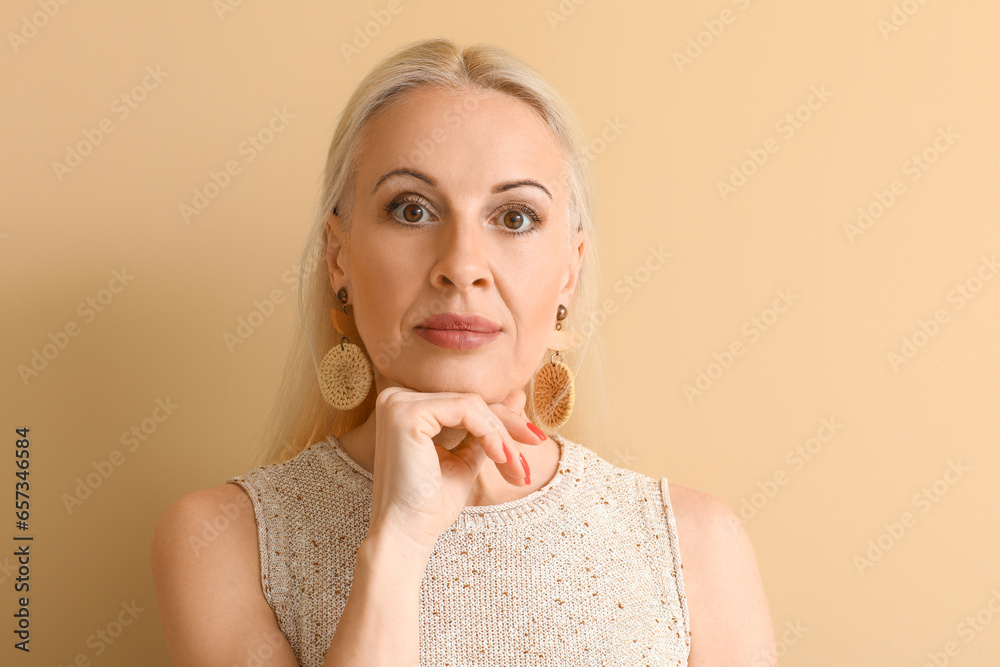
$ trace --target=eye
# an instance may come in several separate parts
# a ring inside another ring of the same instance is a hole
[[[525,234],[539,231],[540,217],[531,209],[521,204],[507,204],[502,207],[499,218],[503,231],[513,234]]]
[[[505,227],[514,231],[522,231],[529,223],[528,218],[518,210],[510,210],[505,212],[501,216],[501,221]]]
[[[423,215],[428,215],[427,207],[423,200],[410,195],[403,195],[394,199],[384,208],[394,221],[404,225],[411,224],[417,224],[428,221]]]
[[[402,217],[408,222],[421,222],[422,214],[426,212],[420,204],[414,203],[406,203],[399,207],[402,211]]]
[[[402,227],[415,228],[431,220],[430,205],[421,197],[411,194],[403,194],[390,201],[384,208],[391,220]],[[540,231],[539,227],[542,223],[540,216],[531,208],[525,204],[512,202],[501,206],[493,219],[499,221],[499,227],[502,232],[512,235],[523,235]]]

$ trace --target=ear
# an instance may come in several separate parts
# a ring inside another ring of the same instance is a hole
[[[572,236],[570,252],[570,260],[567,272],[567,276],[564,286],[560,292],[560,298],[562,303],[568,303],[571,301],[576,289],[585,249],[585,235],[582,229]]]
[[[326,224],[327,244],[326,253],[330,283],[335,292],[339,289],[338,285],[350,289],[349,271],[350,271],[348,254],[345,250],[345,236],[339,215],[334,212],[336,208],[327,215]]]

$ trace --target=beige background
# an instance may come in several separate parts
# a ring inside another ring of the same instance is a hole
[[[1000,47],[1000,7],[994,2],[719,0],[708,3],[570,2],[452,3],[398,0],[398,12],[348,61],[342,50],[386,3],[242,3],[224,13],[217,3],[12,2],[0,9],[3,94],[0,241],[3,325],[2,427],[0,605],[3,664],[68,665],[81,653],[95,665],[168,665],[149,568],[149,540],[155,519],[172,499],[246,470],[253,440],[277,383],[295,310],[291,274],[314,206],[323,159],[337,114],[354,85],[377,60],[400,44],[431,35],[503,45],[549,78],[577,110],[593,143],[605,298],[618,310],[603,325],[617,441],[586,444],[617,464],[710,492],[745,514],[768,594],[785,665],[924,665],[985,665],[1000,662],[1000,576],[997,529],[1000,500],[1000,279],[988,262],[1000,254]],[[15,427],[31,427],[31,658],[13,650]],[[233,159],[242,169],[188,225],[178,209]],[[275,290],[284,299],[244,343],[230,351],[222,337]],[[62,499],[117,449],[123,458],[90,497],[69,511]],[[18,371],[70,322],[80,329],[37,375],[23,381]],[[58,176],[53,166],[104,120],[114,128],[75,168]],[[275,107],[295,116],[251,162],[239,144],[268,125]],[[178,406],[131,452],[119,438],[155,416],[158,398]],[[755,153],[768,159],[724,199],[718,186]],[[97,637],[132,600],[142,611],[110,645]],[[882,193],[895,199],[866,229],[845,229]],[[690,401],[683,390],[702,370],[716,378]],[[662,269],[644,272],[651,248],[672,253]],[[725,369],[711,364],[736,342],[745,350]],[[101,296],[113,298],[92,318],[77,305]],[[795,297],[784,313],[767,313],[781,289]],[[124,119],[120,95],[146,96]],[[921,347],[902,364],[904,337]],[[113,271],[135,276],[120,290]],[[779,121],[799,112],[798,128]],[[812,446],[808,462],[794,452]],[[831,438],[822,420],[839,425]]]

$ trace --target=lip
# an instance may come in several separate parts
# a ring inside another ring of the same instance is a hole
[[[441,347],[453,349],[474,349],[484,346],[499,336],[501,332],[501,326],[489,319],[475,314],[467,315],[461,315],[449,312],[433,316],[425,320],[413,329],[421,338]]]
[[[483,333],[492,333],[501,331],[501,326],[495,322],[477,314],[464,315],[448,312],[429,317],[416,327],[421,328],[443,330],[453,330]]]
[[[489,343],[500,335],[500,330],[489,333],[459,330],[447,330],[416,327],[415,332],[424,339],[440,347],[462,350],[479,348]]]

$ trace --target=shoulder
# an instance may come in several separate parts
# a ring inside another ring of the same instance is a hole
[[[703,604],[716,606],[716,596],[734,592],[727,588],[738,585],[742,588],[755,580],[759,580],[758,565],[750,538],[737,516],[725,502],[707,493],[669,482],[670,502],[675,519],[678,544],[684,566],[685,583],[689,606],[694,607]]]
[[[252,503],[246,492],[237,484],[227,483],[221,485],[191,492],[173,501],[158,518],[153,535],[153,553],[163,555],[170,553],[181,557],[183,551],[190,551],[193,558],[222,550],[241,551],[243,547],[256,546],[256,523]]]
[[[691,664],[726,664],[735,659],[755,667],[770,665],[770,652],[774,639],[771,616],[752,543],[739,518],[725,502],[707,493],[669,482],[670,503],[675,519],[678,542],[683,564],[683,577],[691,627]]]
[[[250,588],[260,573],[256,524],[252,503],[243,489],[235,484],[226,484],[189,493],[172,502],[159,517],[153,531],[151,550],[151,561],[158,598],[170,605],[186,605],[190,600],[181,600],[181,595],[193,586],[209,585],[214,588],[223,582],[250,597]]]
[[[749,546],[749,539],[738,517],[725,502],[707,493],[671,482],[668,483],[668,491],[673,512],[677,525],[678,533],[687,554],[693,555],[693,551],[700,551],[712,546],[724,547]]]
[[[279,664],[289,664],[290,649],[277,627],[276,619],[263,593],[255,516],[252,501],[239,485],[227,483],[189,493],[172,502],[159,517],[154,528],[151,547],[151,561],[161,621],[173,660],[179,664],[231,664],[250,645],[264,637],[270,638],[282,660]]]

